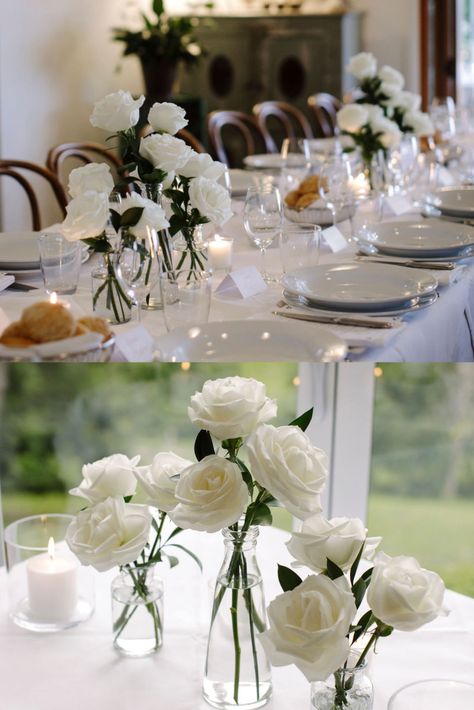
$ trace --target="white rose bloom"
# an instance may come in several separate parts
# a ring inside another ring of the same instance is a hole
[[[131,459],[122,454],[115,454],[83,466],[82,471],[83,479],[79,486],[72,489],[68,493],[83,498],[93,505],[110,497],[125,497],[134,495],[136,488],[135,468],[141,457],[137,455]]]
[[[377,61],[372,53],[362,52],[352,57],[346,68],[348,72],[357,78],[358,80],[362,80],[374,77],[377,71]]]
[[[361,130],[363,126],[367,124],[369,120],[369,114],[365,105],[354,104],[350,104],[343,107],[337,114],[337,121],[340,129],[349,133],[357,133]]]
[[[148,506],[133,504],[126,504],[122,498],[110,498],[78,513],[75,519],[69,526],[66,535],[66,540],[71,550],[79,559],[83,565],[90,565],[100,572],[108,570],[114,567],[131,563],[136,560],[147,543],[149,538],[152,516]]]
[[[143,489],[148,497],[148,504],[156,506],[160,511],[169,512],[176,506],[178,502],[175,497],[175,491],[178,481],[179,474],[194,463],[171,452],[160,452],[155,456],[151,465],[143,467],[139,467],[135,470],[135,474]]]
[[[424,136],[433,135],[435,131],[434,126],[429,115],[420,111],[410,111],[404,114],[403,121],[404,126],[411,128],[414,134],[419,137]]]
[[[68,191],[72,198],[77,197],[88,191],[102,192],[109,195],[114,188],[114,180],[109,167],[106,163],[91,163],[84,166],[73,169],[69,176]]]
[[[401,133],[397,124],[389,119],[382,116],[370,122],[370,126],[374,134],[380,133],[379,139],[384,148],[389,148],[398,144],[401,137]]]
[[[199,462],[185,469],[181,475],[174,494],[179,504],[168,514],[173,522],[180,527],[212,533],[222,529],[238,521],[249,503],[248,490],[238,466],[234,463],[220,456],[211,455],[204,458]]]
[[[378,71],[378,77],[382,83],[381,89],[385,94],[385,87],[388,87],[391,92],[398,93],[403,89],[405,82],[404,76],[397,70],[389,66],[385,65]],[[392,93],[389,94],[391,97]]]
[[[323,451],[313,446],[307,435],[298,426],[285,426],[279,427],[263,424],[248,438],[247,447],[252,474],[255,480],[272,494],[290,513],[303,520],[321,512],[320,494],[324,487],[327,479],[327,457]]]
[[[363,104],[363,106],[366,110],[368,114],[368,123],[372,123],[380,119],[384,119],[385,115],[383,110],[381,106],[377,105],[367,104]]]
[[[189,190],[190,204],[211,222],[220,225],[227,221],[232,216],[231,203],[231,199],[228,190],[214,181],[205,177],[196,177],[191,180]]]
[[[187,145],[184,141],[169,134],[153,134],[141,139],[139,151],[140,155],[147,160],[156,168],[168,172],[176,171],[184,166],[192,155],[192,148]]]
[[[218,161],[214,161],[208,153],[198,153],[194,151],[185,166],[178,170],[179,174],[186,178],[205,177],[214,180],[218,180],[225,171],[226,167],[224,164]]]
[[[418,111],[421,105],[421,95],[406,91],[401,91],[385,103],[386,106],[399,109],[403,112],[410,111]]]
[[[96,237],[100,235],[106,228],[109,218],[109,207],[108,194],[104,193],[98,193],[94,191],[88,191],[72,199],[66,207],[66,216],[61,226],[65,238],[69,241],[76,241]]]
[[[185,117],[186,113],[184,109],[172,103],[164,102],[162,103],[155,103],[151,108],[148,115],[148,121],[154,131],[168,133],[174,135],[181,129],[188,125],[188,121]]]
[[[118,92],[109,94],[101,100],[95,103],[93,112],[90,117],[90,123],[94,126],[112,132],[126,131],[136,125],[139,119],[139,110],[146,99],[142,94],[136,101],[128,91],[118,90]]]
[[[310,682],[325,680],[346,661],[350,650],[349,642],[346,636],[356,613],[355,603],[347,581],[343,576],[334,581],[323,575],[311,575],[298,587],[276,597],[268,606],[269,629],[258,636],[273,666],[295,664]]]
[[[345,572],[350,569],[360,551],[362,545],[365,541],[363,556],[366,559],[371,559],[375,552],[376,547],[380,544],[381,538],[367,538],[367,531],[362,521],[356,518],[334,518],[330,520],[325,519],[321,514],[305,521],[299,533],[294,533],[287,545],[288,550],[297,561],[293,566],[306,566],[316,572],[323,572],[327,567],[328,558]]]
[[[153,201],[143,197],[137,193],[133,192],[121,201],[120,207],[117,205],[118,210],[122,215],[129,209],[139,207],[143,207],[143,212],[141,217],[137,224],[131,228],[132,233],[138,237],[146,237],[147,233],[147,227],[156,229],[158,231],[169,228],[169,224],[164,209]]]
[[[441,578],[434,572],[423,569],[415,558],[405,556],[391,557],[383,553],[378,553],[375,559],[374,569],[367,593],[367,602],[376,617],[384,623],[402,631],[413,631],[430,622],[442,614],[448,613],[443,609],[445,586]]]
[[[246,438],[261,424],[266,422],[275,417],[277,413],[277,403],[266,396],[266,389],[264,384],[253,379],[236,376],[206,381],[203,386],[201,392],[197,392],[191,397],[188,415],[192,423],[201,429],[208,431],[219,440]]]

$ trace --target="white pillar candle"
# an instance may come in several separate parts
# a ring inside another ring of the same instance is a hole
[[[78,562],[72,558],[68,558],[55,554],[53,537],[49,539],[48,553],[35,556],[29,559],[26,566],[27,572],[28,600],[31,615],[41,621],[66,621],[71,618],[77,605],[78,597]]]
[[[233,238],[223,237],[216,235],[213,239],[208,242],[208,257],[210,266],[214,270],[223,270],[230,271],[232,264]]]

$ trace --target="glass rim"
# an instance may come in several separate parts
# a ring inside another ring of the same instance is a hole
[[[72,522],[75,516],[71,514],[63,513],[48,513],[44,514],[38,514],[21,518],[9,524],[4,530],[4,542],[18,549],[37,551],[47,551],[48,546],[37,547],[33,546],[20,544],[12,540],[10,536],[15,527],[18,527],[20,524],[30,522],[34,520],[40,520],[43,518],[51,519],[52,518],[65,518]]]
[[[316,232],[321,233],[323,229],[320,225],[302,222],[302,223],[283,224],[280,229],[281,232],[306,232],[304,233]]]
[[[199,280],[205,281],[211,279],[212,275],[209,271],[200,269],[180,269],[170,271],[160,274],[160,280],[168,281],[177,280],[177,277],[183,274],[194,274],[199,276]]]
[[[433,684],[448,683],[453,683],[474,689],[474,684],[467,681],[450,678],[435,678],[429,679],[414,681],[405,685],[400,688],[389,698],[388,709],[392,708],[392,702],[397,699],[400,694],[409,689],[418,686],[433,683]]]

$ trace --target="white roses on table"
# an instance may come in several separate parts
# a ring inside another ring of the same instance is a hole
[[[175,508],[178,502],[175,496],[175,492],[179,476],[185,469],[192,465],[192,462],[179,456],[172,452],[161,452],[155,456],[151,465],[144,467],[139,467],[135,470],[135,474],[143,489],[148,497],[148,503],[155,506],[165,512],[169,512]]]
[[[375,57],[372,53],[362,52],[352,57],[347,67],[347,71],[359,80],[369,79],[375,77],[377,70],[377,61]]]
[[[69,176],[68,191],[72,198],[78,197],[88,191],[92,191],[109,194],[114,190],[114,180],[109,167],[106,163],[91,163],[86,165],[72,170]]]
[[[106,193],[89,190],[71,200],[66,208],[66,216],[61,226],[63,232],[66,239],[70,241],[77,241],[96,237],[104,231],[107,225],[109,218],[109,205],[108,196]]]
[[[224,164],[218,161],[214,161],[208,153],[198,153],[194,151],[185,165],[178,170],[178,173],[183,177],[187,178],[204,177],[213,180],[217,180],[224,174],[226,167]]]
[[[403,556],[392,557],[380,552],[376,557],[372,577],[367,594],[367,601],[374,615],[384,623],[396,629],[404,631],[412,631],[433,620],[443,613],[443,602],[445,587],[441,578],[434,572],[423,569],[415,558]]]
[[[188,415],[193,424],[209,432],[219,440],[246,438],[262,423],[266,422],[275,417],[277,413],[277,405],[275,401],[267,397],[265,385],[251,378],[232,377],[213,380],[209,380],[205,382],[200,392],[196,392],[192,397],[188,409]]]
[[[185,117],[185,110],[173,103],[164,102],[162,103],[154,103],[149,112],[148,117],[148,121],[154,132],[160,132],[167,133],[171,135],[175,135],[180,130],[184,128],[188,125],[188,121]]]
[[[82,497],[91,504],[103,501],[107,498],[117,496],[126,497],[134,495],[137,483],[135,475],[140,456],[136,456],[131,459],[122,454],[114,454],[83,466],[82,471],[83,479],[79,486],[74,488],[69,491],[71,495]]]
[[[278,596],[269,604],[268,611],[270,628],[258,636],[272,664],[276,666],[295,664],[309,681],[324,680],[344,663],[349,653],[348,631],[356,613],[356,607],[348,582],[342,577],[334,581],[322,575],[309,577],[297,587]]]
[[[67,530],[66,540],[70,548],[76,555],[83,565],[90,565],[100,572],[108,570],[114,567],[128,564],[136,560],[148,541],[152,519],[151,513],[147,506],[127,503],[122,498],[112,497],[78,513]]]
[[[147,160],[156,168],[165,172],[176,171],[183,167],[188,161],[192,154],[192,149],[182,140],[171,135],[167,134],[154,133],[141,139],[139,152],[141,156]]]
[[[147,228],[153,229],[160,231],[169,227],[169,223],[164,210],[161,206],[151,200],[143,197],[137,193],[132,193],[125,198],[121,202],[117,207],[120,214],[124,214],[128,210],[132,208],[144,208],[139,220],[131,229],[132,233],[137,237],[143,238],[147,236]]]
[[[139,120],[139,111],[146,99],[142,94],[136,101],[128,91],[119,90],[118,92],[109,94],[99,101],[95,103],[94,109],[89,120],[93,126],[112,132],[126,131],[135,126]]]
[[[228,190],[213,180],[205,177],[196,177],[191,180],[189,188],[189,197],[191,206],[199,211],[201,215],[211,222],[221,225],[227,221],[232,215],[231,204],[231,200]]]
[[[337,115],[337,119],[340,129],[348,133],[358,133],[369,121],[369,112],[365,106],[358,104],[349,104],[340,109]]]
[[[290,513],[303,520],[321,511],[320,495],[326,483],[327,477],[327,458],[325,453],[313,445],[306,434],[297,427],[293,426],[274,427],[263,423],[247,440],[247,449],[252,473],[256,481],[273,495]]]

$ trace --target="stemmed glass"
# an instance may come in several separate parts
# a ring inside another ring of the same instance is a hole
[[[262,277],[268,284],[278,280],[269,275],[266,270],[266,250],[273,242],[280,230],[282,222],[282,204],[279,190],[275,186],[266,184],[256,187],[249,188],[247,192],[244,209],[244,227],[251,240],[260,249],[262,258]]]
[[[141,303],[157,283],[160,275],[160,264],[158,254],[158,239],[156,231],[147,228],[146,233],[139,236],[134,235],[127,231],[122,235],[116,258],[116,275],[122,287],[137,307],[137,320],[141,322]]]
[[[411,187],[417,176],[417,161],[419,153],[419,143],[417,138],[412,135],[406,135],[402,137],[399,147],[393,149],[389,154],[386,163],[387,169],[392,190],[395,192],[405,191]]]
[[[356,196],[354,190],[354,177],[352,173],[352,167],[350,162],[346,156],[339,156],[324,163],[321,168],[320,175],[319,190],[322,201],[331,212],[333,220],[333,226],[336,225],[337,217],[338,213],[345,209],[349,211],[348,217],[352,212]]]

